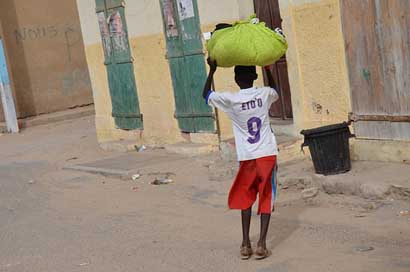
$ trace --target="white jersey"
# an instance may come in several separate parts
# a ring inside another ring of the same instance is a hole
[[[278,99],[278,95],[276,91],[269,87],[257,88],[253,87],[248,89],[241,89],[238,93],[221,92],[223,93],[210,91],[207,96],[207,103],[212,106],[222,110],[230,117],[233,123],[233,129],[238,159],[240,161],[250,160],[278,154],[277,143],[273,132],[270,126],[269,110],[272,103]]]

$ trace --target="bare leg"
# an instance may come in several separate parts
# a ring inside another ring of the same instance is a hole
[[[251,256],[253,253],[253,251],[251,247],[251,243],[249,237],[250,228],[251,214],[251,207],[242,211],[241,210],[243,239],[240,252],[242,260],[248,260]]]
[[[250,227],[251,217],[252,211],[252,207],[249,208],[241,211],[242,222],[242,226],[243,238],[242,246],[250,247],[251,245],[249,237]]]
[[[262,249],[266,249],[266,243],[267,233],[268,231],[271,214],[262,214],[260,215],[261,221],[260,238],[258,242],[258,248],[261,247]]]

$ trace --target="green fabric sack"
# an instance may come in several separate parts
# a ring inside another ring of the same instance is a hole
[[[266,66],[274,63],[282,57],[286,52],[288,44],[283,36],[267,27],[264,22],[260,22],[254,14],[246,21],[239,21],[234,23],[232,27],[220,29],[214,32],[208,41],[206,46],[211,59],[216,61],[218,66],[223,67],[230,67],[238,65],[249,66]]]

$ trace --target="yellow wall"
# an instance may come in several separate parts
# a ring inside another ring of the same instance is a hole
[[[126,13],[129,32],[131,49],[134,60],[134,69],[141,112],[144,116],[144,131],[127,131],[116,128],[114,120],[111,115],[112,107],[108,84],[106,68],[104,64],[104,58],[97,18],[95,12],[95,0],[77,0],[86,50],[86,55],[91,77],[96,114],[96,128],[99,142],[104,142],[122,140],[134,140],[150,144],[178,142],[182,140],[178,128],[177,121],[173,118],[174,110],[174,101],[171,80],[167,62],[165,58],[166,50],[164,37],[162,33],[162,21],[158,1],[131,1],[127,4]],[[140,11],[145,7],[144,13]],[[147,18],[152,18],[148,23]]]
[[[136,131],[124,131],[116,128],[111,113],[112,106],[108,86],[107,72],[103,63],[104,59],[97,18],[95,12],[95,0],[77,0],[86,51],[86,56],[93,88],[93,93],[96,112],[96,120],[97,134],[99,142],[115,141],[123,139],[128,140],[137,140],[150,144],[166,144],[184,141],[179,129],[177,121],[174,117],[175,107],[172,84],[168,63],[165,57],[166,53],[166,46],[163,31],[161,12],[159,2],[150,0],[127,1],[126,10],[127,21],[134,64],[134,68],[141,113],[144,115],[144,128],[143,133]],[[219,22],[230,22],[248,17],[253,11],[252,1],[244,0],[227,0],[222,2],[215,0],[198,0],[202,31],[210,31]],[[233,82],[233,69],[219,69],[215,79],[215,84],[218,90],[231,91],[238,90]],[[227,139],[233,137],[231,124],[226,115],[220,112],[220,119],[222,139]],[[207,142],[217,144],[217,137],[192,135],[191,139],[200,142]]]
[[[294,123],[292,134],[297,135],[303,129],[346,120],[350,108],[349,85],[348,85],[338,0],[280,0],[281,13],[283,18],[283,27],[289,41],[289,50],[287,54],[294,115]],[[182,141],[177,123],[173,116],[175,105],[169,67],[165,58],[166,50],[162,27],[162,21],[159,1],[140,0],[142,1],[127,1],[126,13],[132,51],[135,61],[135,73],[141,111],[144,115],[144,124],[143,141],[149,143],[171,143]],[[128,132],[116,129],[111,114],[111,104],[103,58],[94,0],[77,0],[91,78],[93,83],[94,100],[96,105],[96,122],[99,141],[108,141],[122,139],[135,139],[138,132]],[[211,31],[216,23],[229,22],[248,17],[253,11],[252,1],[242,0],[219,1],[215,0],[198,0],[202,32]],[[233,80],[233,70],[220,68],[215,77],[216,90],[236,91],[237,87]],[[226,115],[220,112],[221,139],[228,139],[232,137],[232,126]],[[256,85],[263,85],[261,73]]]
[[[396,162],[401,163],[405,163],[410,164],[410,141],[379,140],[361,139],[355,139],[351,141],[351,154],[353,160],[376,161]]]
[[[347,121],[347,113],[351,111],[350,94],[342,33],[339,0],[280,0],[280,7],[283,20],[283,28],[287,36],[289,47],[287,55],[289,78],[291,90],[295,127],[294,135],[298,134],[300,130],[338,122]]]
[[[171,78],[168,63],[165,57],[166,51],[166,44],[164,39],[159,1],[147,0],[127,1],[126,11],[130,40],[134,62],[135,74],[141,110],[144,116],[144,131],[124,131],[116,128],[111,113],[111,103],[98,23],[95,11],[95,0],[77,0],[79,10],[87,60],[91,78],[96,112],[97,135],[100,142],[128,139],[137,140],[152,144],[176,143],[184,140],[180,133],[177,122],[174,118],[175,104]],[[287,129],[289,133],[299,137],[299,130],[345,121],[351,109],[350,94],[341,23],[339,0],[279,0],[284,29],[289,45],[287,56],[288,68],[294,118],[294,124]],[[252,0],[198,0],[202,32],[211,31],[216,23],[229,22],[248,17],[253,11]],[[407,143],[355,140],[352,144],[353,159],[399,161],[408,161],[408,153],[400,151],[409,148]],[[233,69],[220,68],[215,76],[216,91],[238,91],[233,79]],[[232,138],[232,126],[226,115],[220,112],[221,140]],[[194,140],[215,143],[216,135],[206,135],[202,138],[192,134]],[[256,85],[262,86],[263,82],[261,75]]]
[[[289,42],[289,48],[287,56],[295,124],[292,134],[296,135],[303,129],[346,120],[350,107],[349,84],[348,84],[338,0],[280,0],[281,13],[283,18],[283,27]],[[144,124],[143,141],[150,143],[171,143],[182,141],[177,123],[173,116],[175,105],[169,67],[165,56],[166,52],[159,1],[127,1],[126,12],[132,50],[135,61],[135,74],[141,110],[144,115]],[[103,58],[94,0],[77,0],[79,7],[83,33],[86,46],[86,53],[92,80],[96,107],[97,133],[100,141],[136,138],[136,132],[127,132],[116,129],[111,114],[111,104]],[[252,1],[238,0],[220,1],[198,0],[202,32],[211,31],[216,23],[233,21],[246,18],[253,12]],[[217,90],[236,91],[237,87],[233,80],[233,70],[221,68],[216,74],[215,85]],[[220,112],[221,136],[223,140],[232,137],[232,126],[226,115]],[[263,85],[261,73],[257,85]]]
[[[289,78],[291,90],[294,119],[294,135],[299,135],[299,130],[345,121],[349,118],[347,116],[351,109],[350,85],[348,79],[340,12],[340,0],[279,0],[284,29],[289,45],[287,54]],[[409,151],[410,143],[402,141],[370,140],[358,139],[351,141],[351,152],[353,160],[369,160],[403,162],[409,163],[410,159]]]
[[[347,119],[347,114],[350,110],[350,102],[338,0],[280,0],[281,13],[283,18],[283,27],[289,41],[289,50],[287,54],[295,124],[292,134],[296,135],[302,129],[343,121]],[[173,116],[175,105],[169,67],[165,58],[166,50],[162,27],[162,21],[159,1],[141,0],[142,1],[127,1],[126,13],[132,51],[135,61],[135,74],[141,110],[144,115],[144,126],[143,141],[150,143],[171,143],[182,141],[177,123]],[[91,78],[93,83],[94,100],[96,105],[97,134],[100,141],[108,141],[122,139],[135,139],[137,132],[127,132],[116,129],[111,114],[111,104],[103,58],[94,0],[77,0]],[[242,0],[219,1],[215,0],[198,0],[202,32],[211,31],[216,23],[233,21],[245,18],[254,11],[252,1]],[[233,70],[220,68],[216,74],[215,85],[217,90],[236,91],[237,87],[233,80]],[[219,112],[220,120],[221,136],[223,140],[233,137],[231,124],[226,115]],[[262,75],[256,85],[262,86]]]
[[[141,111],[144,115],[144,141],[151,143],[171,143],[182,140],[179,131],[177,121],[174,117],[175,107],[171,77],[167,59],[165,58],[166,50],[166,45],[163,33],[159,34],[135,38],[131,39],[133,54],[135,57],[135,73],[138,89]]]

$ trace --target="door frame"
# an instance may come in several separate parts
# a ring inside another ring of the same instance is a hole
[[[270,66],[270,70],[272,74],[273,79],[275,80],[276,86],[279,90],[279,101],[271,105],[270,114],[271,118],[275,119],[279,119],[293,121],[293,113],[291,95],[288,72],[286,56],[285,54],[280,60]],[[280,13],[279,4],[279,0],[253,0],[255,14],[259,17],[258,11],[259,3],[267,4],[267,9],[269,13],[270,20],[265,22],[267,27],[271,28],[272,30],[277,27],[282,28],[282,19]],[[265,69],[263,69],[263,75],[265,84],[268,84],[268,82]],[[273,116],[275,111],[280,112],[279,115]],[[276,13],[279,16],[275,16]],[[257,2],[262,1],[264,2]]]

